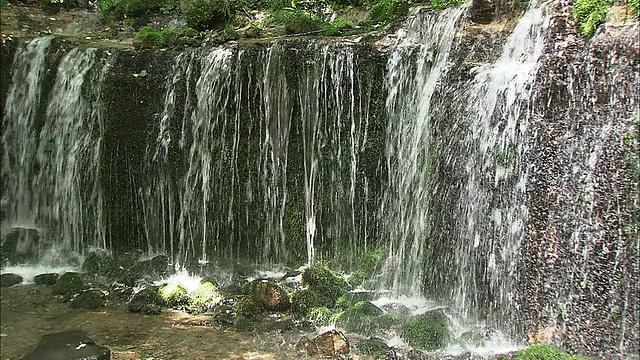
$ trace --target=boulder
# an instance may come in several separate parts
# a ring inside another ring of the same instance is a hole
[[[189,301],[189,297],[186,289],[181,285],[177,283],[169,283],[162,285],[159,289],[159,294],[163,300],[165,305],[170,308],[182,308],[186,306]]]
[[[449,322],[447,317],[442,309],[436,309],[417,316],[411,317],[409,321],[403,328],[403,337],[408,344],[415,348],[427,350],[433,350],[443,348],[448,342],[450,337],[449,326]]]
[[[332,308],[335,304],[336,300],[342,295],[346,294],[350,290],[350,286],[345,278],[324,267],[315,267],[311,268],[308,268],[303,272],[301,281],[302,285],[315,292],[318,297],[322,301],[322,305]]]
[[[38,285],[55,285],[60,276],[59,274],[55,273],[47,273],[43,274],[35,275],[34,279],[34,283]]]
[[[61,276],[57,281],[52,290],[53,295],[62,295],[66,299],[70,299],[76,294],[81,292],[85,287],[84,281],[80,274],[75,272],[67,272]]]
[[[71,299],[71,307],[91,310],[95,310],[101,307],[105,306],[106,298],[105,294],[100,290],[94,289],[89,290],[84,290],[82,291]]]
[[[297,313],[303,316],[307,314],[310,309],[322,306],[326,307],[323,302],[313,290],[307,289],[303,289],[295,292],[292,296],[292,310]]]
[[[276,282],[272,280],[256,280],[257,282],[254,287],[253,297],[256,302],[268,310],[279,311],[287,311],[291,306],[291,301],[289,295],[285,289]]]
[[[378,338],[372,337],[371,338],[362,340],[357,344],[357,348],[361,354],[371,356],[376,359],[382,359],[386,358],[390,348],[384,341]]]
[[[23,278],[19,275],[11,273],[6,273],[1,275],[0,276],[0,287],[7,287],[15,285],[23,282]]]
[[[372,335],[372,333],[376,331],[377,326],[375,326],[376,318],[384,314],[382,310],[370,302],[366,301],[362,301],[354,304],[343,312],[338,318],[336,322],[336,325],[348,331],[367,335]]]
[[[140,276],[138,277],[154,280],[160,279],[167,276],[168,272],[169,264],[169,259],[167,255],[158,255],[150,259],[144,260],[138,262],[133,266],[132,271]]]
[[[348,341],[344,334],[336,330],[330,330],[310,340],[307,346],[307,351],[310,356],[339,356],[348,354],[350,350]]]
[[[35,349],[22,358],[24,360],[58,360],[81,359],[108,360],[111,358],[111,351],[107,348],[96,345],[92,340],[88,338],[84,332],[79,330],[68,331],[44,335]]]
[[[141,313],[147,315],[153,315],[160,314],[161,312],[163,301],[159,294],[152,288],[145,288],[138,292],[133,295],[127,306],[128,311],[135,313]]]
[[[205,282],[200,284],[198,288],[192,293],[192,297],[188,306],[189,310],[195,313],[203,313],[214,308],[223,298],[217,288],[213,283],[209,282]]]

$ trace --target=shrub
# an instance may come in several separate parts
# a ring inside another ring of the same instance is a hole
[[[299,34],[310,33],[321,29],[321,21],[315,17],[303,11],[296,11],[292,13],[288,21],[285,22],[285,29],[286,33],[291,34]]]
[[[611,4],[608,0],[576,0],[573,10],[573,19],[579,27],[581,32],[585,37],[589,37],[593,36],[598,26],[604,22],[608,13],[608,10]]]
[[[146,26],[148,27],[144,27],[136,34],[135,39],[142,42],[142,46],[147,48],[156,46],[157,47],[165,47],[175,43],[178,37],[178,32],[174,29],[166,29],[159,31],[151,27]]]
[[[200,31],[223,28],[228,23],[232,21],[235,10],[231,3],[226,0],[194,0],[192,4],[186,9],[184,16],[185,20],[189,27]]]
[[[409,8],[409,4],[408,0],[382,0],[374,5],[371,9],[365,21],[366,24],[373,25],[379,25],[384,26],[396,21],[400,20],[407,15]]]

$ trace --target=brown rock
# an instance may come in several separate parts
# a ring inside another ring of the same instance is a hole
[[[349,353],[349,344],[347,339],[344,334],[336,330],[331,330],[319,335],[310,341],[307,347],[308,355],[331,356],[345,355]]]

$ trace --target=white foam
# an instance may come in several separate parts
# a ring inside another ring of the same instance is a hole
[[[79,267],[69,266],[60,266],[38,265],[19,265],[15,266],[9,266],[2,269],[0,273],[4,274],[7,273],[11,273],[19,275],[24,278],[21,284],[25,285],[34,283],[33,280],[36,275],[48,273],[53,273],[62,274],[66,272],[75,272],[80,270]]]
[[[400,296],[398,297],[383,297],[371,302],[376,306],[381,308],[385,305],[392,304],[399,304],[405,306],[410,310],[412,315],[420,315],[430,310],[444,307],[435,302],[421,297],[414,297]]]
[[[179,271],[167,278],[154,282],[154,285],[160,285],[170,283],[177,283],[183,286],[187,291],[190,294],[200,286],[202,279],[202,277],[191,275],[184,269],[180,269]]]

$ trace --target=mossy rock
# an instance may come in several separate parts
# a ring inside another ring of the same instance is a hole
[[[308,289],[303,289],[295,292],[292,296],[292,310],[296,313],[305,316],[310,309],[323,306],[323,302],[320,298],[315,291]]]
[[[40,274],[35,276],[34,279],[34,283],[38,285],[55,285],[60,276],[56,273],[46,273],[44,274]]]
[[[450,338],[449,323],[448,318],[441,309],[437,309],[429,311],[424,314],[412,317],[408,323],[403,328],[403,336],[409,345],[418,349],[433,350],[443,348],[448,343]]]
[[[23,282],[23,278],[19,275],[11,273],[7,273],[0,275],[0,287],[9,287]]]
[[[240,296],[234,304],[233,309],[237,317],[243,317],[248,319],[252,319],[260,315],[263,309],[261,305],[254,301],[254,299],[250,296]]]
[[[313,267],[305,270],[302,275],[302,285],[307,287],[316,293],[323,305],[330,308],[334,307],[336,300],[349,291],[351,287],[345,278],[324,267]]]
[[[177,283],[169,283],[161,286],[158,292],[164,303],[166,307],[179,309],[185,307],[189,302],[189,297],[186,289],[181,285]]]
[[[251,291],[249,295],[253,298],[255,302],[259,304],[267,310],[282,311],[288,310],[291,306],[291,301],[288,292],[279,284],[273,280],[256,280],[249,284],[250,291]]]
[[[100,290],[96,289],[92,289],[88,290],[84,290],[79,293],[72,298],[70,303],[71,307],[76,308],[80,308],[90,310],[95,310],[105,306],[106,302],[106,297],[104,293]]]
[[[354,288],[362,285],[367,280],[371,279],[376,272],[380,269],[383,258],[383,252],[381,248],[376,249],[372,250],[365,253],[360,260],[357,270],[352,274],[348,281]]]
[[[550,359],[555,360],[589,360],[589,358],[577,355],[571,355],[565,351],[554,347],[549,345],[535,345],[521,351],[522,352],[512,357],[516,360],[546,360]]]
[[[312,324],[317,327],[328,326],[332,324],[335,320],[335,314],[331,310],[326,307],[315,307],[308,310],[306,315],[306,319]]]
[[[336,324],[349,332],[360,333],[360,334],[371,335],[377,327],[376,325],[376,318],[384,313],[381,309],[369,302],[363,302],[357,302],[343,312],[338,318]]]
[[[75,272],[67,272],[61,276],[57,281],[52,290],[53,295],[62,295],[66,299],[70,299],[76,294],[80,292],[85,289],[85,285],[84,281],[82,277],[79,273]]]
[[[388,352],[389,352],[390,348],[384,341],[378,338],[372,337],[371,338],[362,340],[356,345],[361,354],[370,356],[376,359],[385,359]]]
[[[127,307],[130,312],[137,313],[141,313],[147,315],[153,315],[160,314],[162,309],[163,300],[154,288],[146,288],[134,294],[132,298],[129,302]]]
[[[200,284],[198,288],[193,292],[188,307],[191,312],[198,313],[204,313],[211,309],[223,299],[223,298],[218,289],[213,283],[209,282],[205,282]]]

